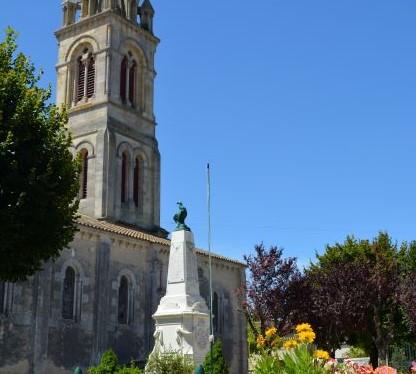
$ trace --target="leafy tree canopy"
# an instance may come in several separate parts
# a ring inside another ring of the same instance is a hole
[[[71,138],[66,128],[67,116],[64,110],[60,110],[49,102],[51,90],[38,87],[40,77],[34,66],[24,54],[17,52],[16,33],[8,28],[4,41],[0,43],[0,222],[0,279],[8,281],[22,280],[40,270],[44,262],[57,257],[62,249],[72,240],[76,227],[74,222],[78,206],[77,200],[79,165],[70,152]]]
[[[310,293],[309,320],[317,326],[318,341],[325,346],[333,348],[338,346],[345,341],[362,345],[370,354],[373,365],[377,366],[378,358],[385,359],[388,345],[404,338],[408,331],[405,326],[402,309],[399,303],[400,286],[401,282],[400,267],[400,251],[388,234],[383,232],[371,241],[367,240],[358,240],[349,236],[344,243],[339,243],[333,246],[327,246],[325,253],[317,257],[317,262],[305,272]]]
[[[271,324],[275,325],[281,333],[287,331],[290,326],[293,317],[294,303],[299,302],[298,293],[293,291],[301,278],[295,258],[283,258],[283,249],[273,246],[268,249],[263,244],[255,245],[255,254],[245,257],[248,269],[248,281],[244,289],[247,299],[242,302],[245,309],[248,321],[253,332],[257,337],[258,331],[256,324],[259,321],[260,333],[264,334],[266,327]]]

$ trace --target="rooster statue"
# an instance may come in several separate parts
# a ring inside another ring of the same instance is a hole
[[[177,224],[176,229],[176,231],[180,231],[183,230],[187,231],[191,231],[189,227],[185,224],[185,220],[187,216],[187,210],[181,201],[177,203],[179,209],[178,213],[174,215],[173,219],[176,224]]]

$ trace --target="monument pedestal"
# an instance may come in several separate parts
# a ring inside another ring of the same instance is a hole
[[[182,230],[173,232],[171,242],[166,295],[161,300],[158,308],[153,317],[156,321],[155,346],[152,354],[176,351],[191,358],[197,366],[202,363],[209,350],[209,312],[204,299],[200,296],[198,279],[197,262],[194,244],[193,234],[189,231]]]

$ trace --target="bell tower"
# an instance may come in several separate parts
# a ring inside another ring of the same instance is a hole
[[[140,3],[136,0],[63,0],[63,25],[56,33],[59,46],[57,73],[57,104],[67,106],[69,115],[69,125],[73,138],[73,152],[80,155],[82,162],[80,190],[80,213],[96,218],[134,225],[153,232],[160,232],[160,156],[155,132],[156,124],[153,109],[153,95],[155,74],[154,57],[159,40],[153,33],[154,10],[149,0]]]

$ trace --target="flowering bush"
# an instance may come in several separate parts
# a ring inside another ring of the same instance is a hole
[[[289,339],[285,340],[279,337],[275,327],[271,327],[266,330],[265,334],[257,337],[257,345],[261,353],[260,358],[257,360],[254,371],[255,374],[297,374],[301,373],[316,374],[397,374],[396,370],[386,366],[380,367],[375,370],[369,365],[359,365],[351,361],[346,360],[344,364],[339,364],[335,359],[331,359],[329,353],[321,349],[317,349],[313,346],[316,336],[310,324],[303,323],[296,326],[294,336]],[[412,373],[416,373],[416,362],[413,362]]]
[[[310,324],[304,323],[296,326],[294,337],[285,341],[278,336],[276,327],[271,327],[265,331],[265,335],[258,336],[257,341],[257,345],[260,350],[261,355],[255,366],[255,374],[296,374],[300,373],[319,374],[328,373],[328,369],[325,365],[330,357],[327,351],[319,350],[315,350],[312,345],[316,337],[315,333]]]

